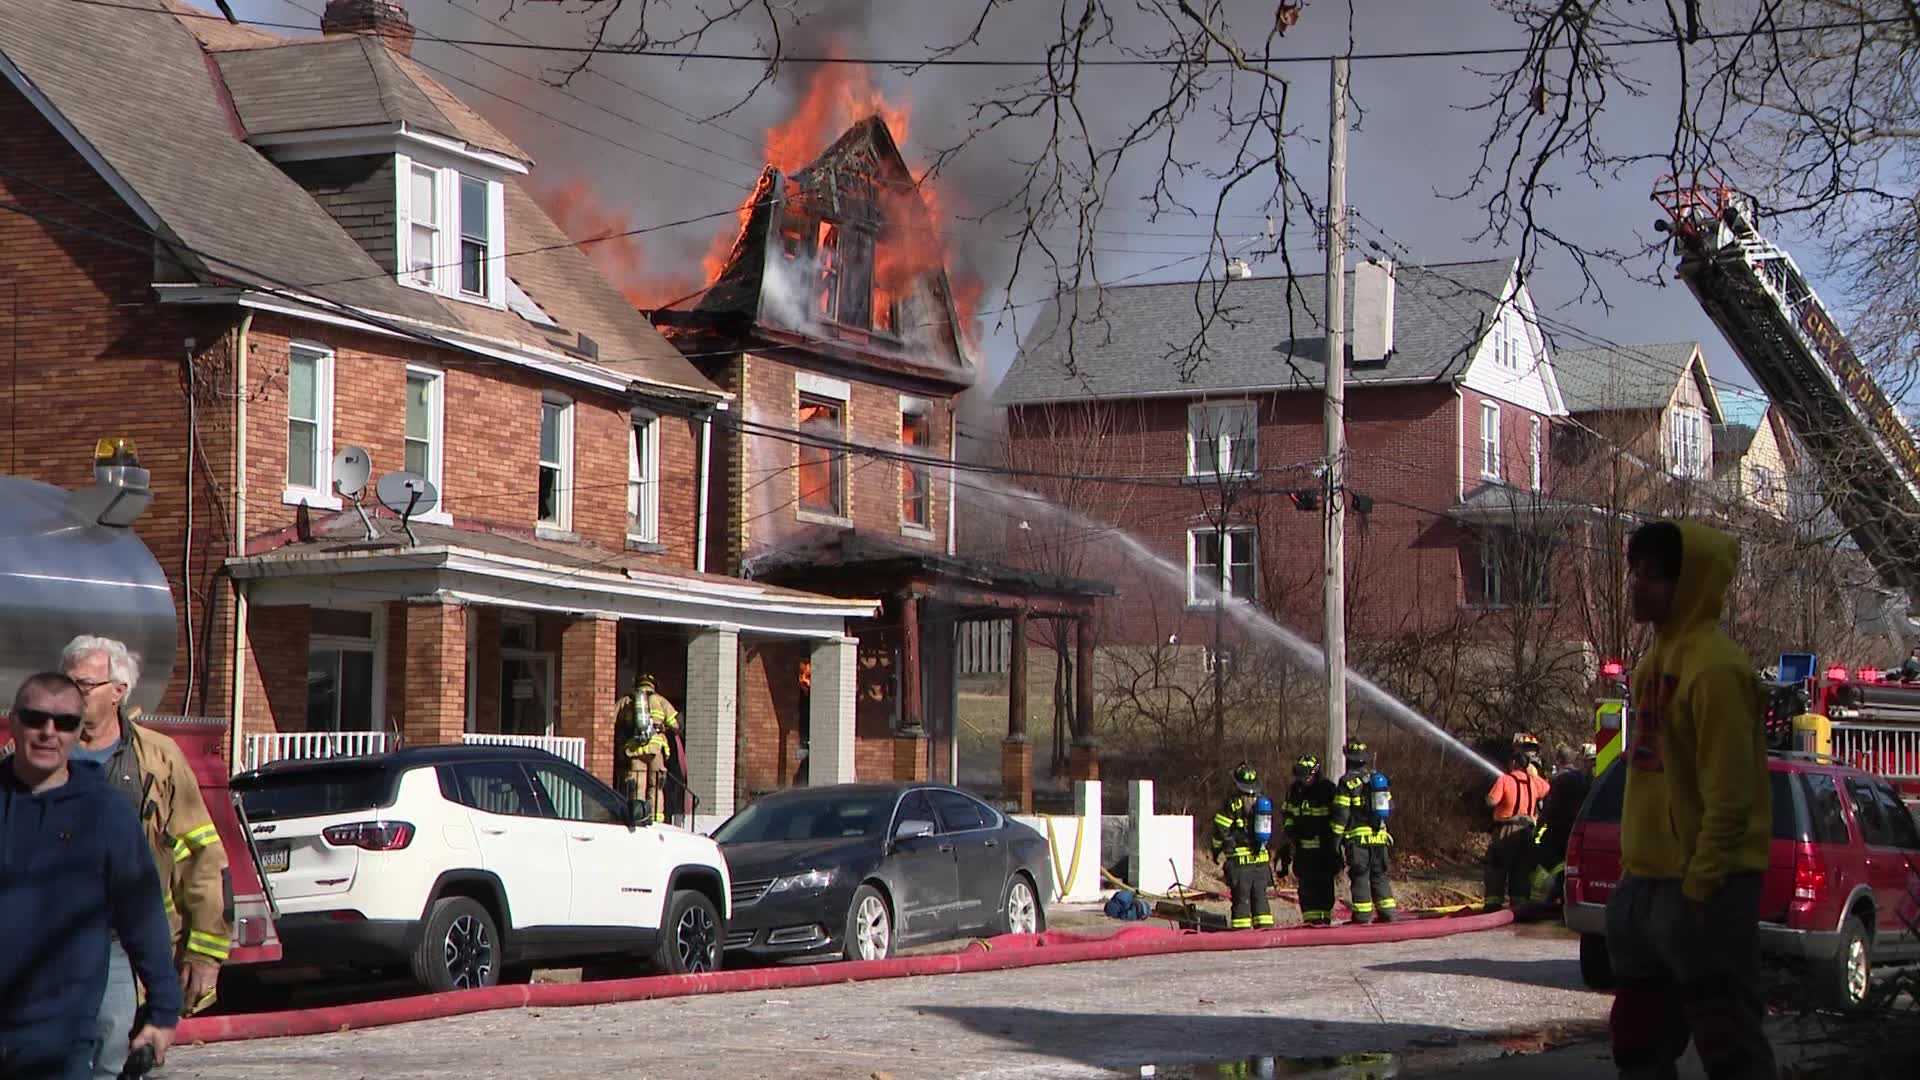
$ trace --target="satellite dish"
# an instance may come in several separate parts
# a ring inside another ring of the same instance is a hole
[[[427,478],[417,473],[403,471],[382,476],[376,484],[376,496],[383,505],[400,516],[402,528],[406,532],[410,542],[417,543],[411,531],[409,521],[412,516],[430,511],[437,505],[438,493]]]
[[[358,498],[363,491],[371,475],[371,463],[369,451],[357,446],[348,446],[333,457],[332,465],[334,485],[342,495],[350,499]]]

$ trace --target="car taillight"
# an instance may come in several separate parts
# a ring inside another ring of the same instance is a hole
[[[1807,847],[1800,847],[1795,853],[1793,899],[1797,901],[1817,901],[1826,888],[1828,875],[1826,868],[1817,862],[1811,849]]]
[[[323,829],[322,836],[329,844],[342,847],[356,847],[373,851],[384,851],[404,849],[409,845],[414,834],[414,827],[411,823],[378,821],[337,825]]]
[[[1569,879],[1575,879],[1580,877],[1579,864],[1583,847],[1583,829],[1576,828],[1570,834],[1567,843],[1564,862],[1564,878]]]

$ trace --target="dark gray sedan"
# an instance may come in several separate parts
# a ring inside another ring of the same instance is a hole
[[[764,796],[733,816],[714,833],[731,870],[733,909],[726,939],[726,950],[765,960],[839,952],[849,959],[884,959],[898,947],[975,934],[1043,931],[1050,866],[1045,838],[963,791],[941,785],[888,783],[793,789]]]

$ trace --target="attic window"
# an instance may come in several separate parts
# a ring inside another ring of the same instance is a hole
[[[873,322],[873,240],[870,234],[837,222],[821,221],[817,228],[816,259],[819,284],[817,311],[824,318],[851,327],[870,329]]]
[[[506,306],[507,288],[502,253],[505,229],[502,182],[403,154],[396,156],[400,181],[395,194],[401,284],[451,297],[498,308]]]

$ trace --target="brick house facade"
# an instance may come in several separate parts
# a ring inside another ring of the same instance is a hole
[[[181,15],[156,0],[156,15],[35,0],[0,0],[0,196],[22,211],[0,215],[0,333],[12,342],[6,472],[73,488],[87,482],[96,436],[130,436],[153,475],[154,502],[135,527],[173,581],[181,641],[169,675],[156,655],[143,697],[157,708],[230,718],[236,758],[273,753],[278,733],[363,731],[413,743],[455,742],[471,734],[578,739],[582,765],[611,780],[613,703],[638,671],[651,671],[687,715],[687,768],[703,816],[732,807],[737,654],[742,633],[788,643],[815,665],[814,727],[852,770],[852,659],[844,621],[871,606],[709,574],[701,539],[726,531],[707,516],[712,433],[728,419],[729,394],[685,361],[586,261],[524,191],[528,156],[411,62],[405,36],[360,35],[349,21],[364,5],[329,5],[330,34],[293,40]],[[335,480],[336,454],[360,449],[377,479],[407,468],[431,481],[439,501],[403,525],[366,490],[374,537]]]

